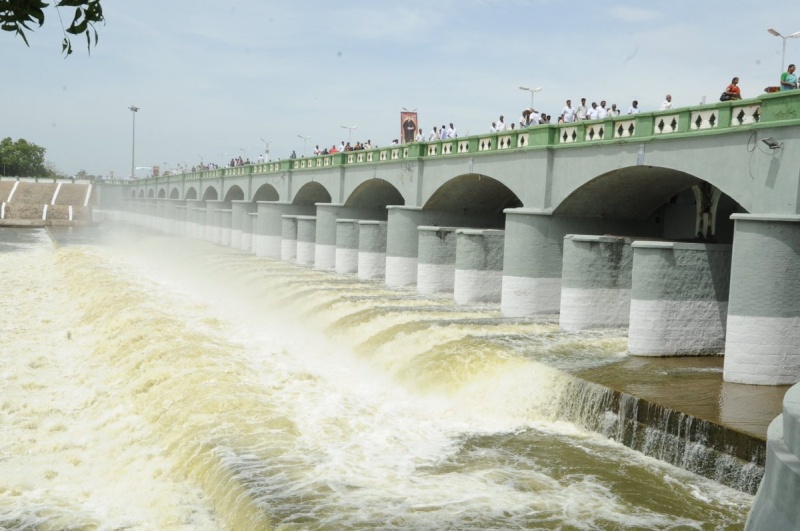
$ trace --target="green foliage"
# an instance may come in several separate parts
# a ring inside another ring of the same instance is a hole
[[[64,32],[64,37],[62,41],[62,52],[68,57],[72,52],[72,45],[68,35],[86,35],[87,49],[91,50],[92,36],[96,47],[98,40],[98,34],[94,25],[104,21],[100,0],[55,0],[55,8],[74,8],[75,10],[72,20],[69,26],[64,29],[60,11],[59,17],[62,21],[62,28]],[[0,0],[0,30],[12,32],[22,37],[26,45],[29,45],[26,33],[32,31],[31,24],[37,24],[41,27],[45,19],[44,9],[50,5],[40,0]]]
[[[23,139],[14,142],[8,137],[0,141],[0,170],[3,176],[34,177],[49,176],[51,172],[45,165],[44,156],[46,149]]]

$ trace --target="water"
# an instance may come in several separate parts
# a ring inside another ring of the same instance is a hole
[[[115,231],[105,228],[57,233],[62,245],[54,245],[45,231],[0,229],[0,283],[3,293],[0,321],[0,419],[0,529],[499,529],[741,529],[753,497],[643,455],[563,419],[564,403],[575,378],[545,361],[575,370],[612,364],[624,358],[625,338],[620,331],[559,335],[555,319],[501,320],[496,306],[454,307],[448,297],[420,298],[412,291],[386,290],[383,286],[258,258],[203,243],[123,231],[124,246],[114,245]]]

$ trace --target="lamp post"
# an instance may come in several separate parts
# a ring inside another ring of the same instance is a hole
[[[132,104],[129,108],[132,112],[132,149],[131,172],[131,178],[135,178],[135,166],[134,162],[135,158],[135,118],[136,114],[140,108]]]
[[[340,127],[349,130],[348,143],[349,145],[351,142],[351,140],[352,130],[357,129],[358,125],[350,126],[341,125]]]
[[[304,158],[306,154],[306,150],[307,140],[311,138],[311,136],[305,136],[298,134],[297,136],[302,139],[304,140],[304,145],[303,156]]]
[[[265,149],[264,162],[269,162],[269,146],[272,141],[273,140],[267,141],[262,138],[260,138],[261,141],[265,143]]]
[[[781,69],[781,73],[785,72],[784,71],[785,56],[786,40],[789,38],[796,38],[800,37],[800,31],[791,34],[787,36],[784,36],[774,29],[771,28],[767,30],[769,33],[782,39],[782,52]]]
[[[534,110],[534,94],[541,91],[542,87],[540,86],[532,89],[527,87],[521,86],[519,86],[519,90],[526,91],[530,92],[531,96],[531,101],[530,108]]]

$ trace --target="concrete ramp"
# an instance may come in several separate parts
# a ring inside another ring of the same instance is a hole
[[[83,223],[91,221],[92,187],[89,183],[78,184],[67,182],[35,182],[15,181],[0,181],[0,200],[2,204],[0,224],[7,225],[23,224],[28,225],[32,223],[39,225]]]

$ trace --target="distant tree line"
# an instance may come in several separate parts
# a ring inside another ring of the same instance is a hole
[[[29,142],[24,139],[18,139],[15,143],[9,136],[0,141],[0,170],[3,176],[35,177],[48,176],[55,176],[55,172],[47,167],[44,158],[45,148]]]

